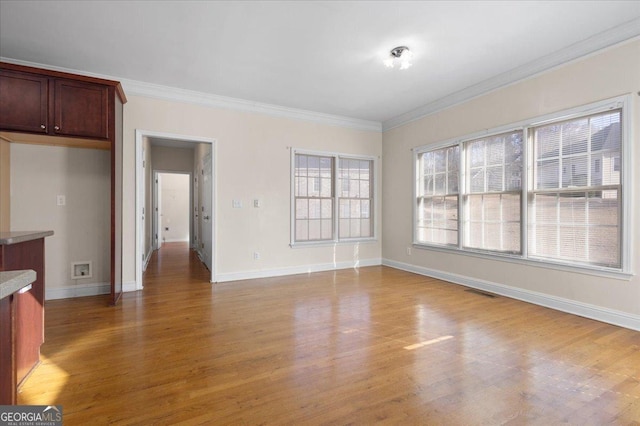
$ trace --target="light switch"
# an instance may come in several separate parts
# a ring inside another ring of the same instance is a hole
[[[254,198],[253,203],[254,208],[259,208],[261,207],[261,203],[260,199],[255,199]]]

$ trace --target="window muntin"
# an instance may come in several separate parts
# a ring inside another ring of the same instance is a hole
[[[415,151],[415,188],[417,199],[415,204],[414,243],[456,250],[477,252],[481,255],[501,254],[516,259],[540,261],[572,267],[586,268],[605,273],[628,273],[629,241],[622,229],[629,220],[626,198],[631,190],[623,154],[628,138],[623,123],[628,113],[624,108],[627,101],[620,98],[569,111],[560,112],[552,116],[542,117],[539,125],[529,126],[524,122],[514,126],[523,126],[522,145],[521,180],[514,179],[513,192],[506,190],[506,166],[513,163],[505,161],[505,168],[500,169],[497,165],[500,154],[487,148],[470,151],[471,143],[482,138],[452,142],[443,149],[459,145],[461,158],[459,205],[460,221],[451,232],[460,234],[460,244],[445,244],[424,238],[424,215],[421,203],[425,202],[423,159],[426,154],[444,150],[423,148]],[[487,244],[486,237],[501,232],[493,222],[502,223],[502,242],[506,232],[513,236],[520,235],[520,250],[514,245]],[[472,233],[468,227],[474,221],[485,226],[482,233]],[[482,204],[503,205],[488,212]],[[507,227],[502,220],[506,217],[511,224]],[[489,250],[477,248],[488,246]]]
[[[417,210],[416,238],[418,242],[423,243],[453,246],[458,246],[458,222],[460,147],[456,145],[422,153],[418,156]]]
[[[620,222],[622,205],[620,169],[616,170],[616,158],[620,158],[622,146],[621,128],[621,110],[614,110],[572,120],[549,124],[533,128],[534,176],[534,187],[529,198],[529,256],[615,268],[621,268],[621,255]]]
[[[356,240],[374,237],[374,222],[373,218],[374,202],[374,163],[372,159],[326,154],[294,152],[293,173],[293,209],[292,244],[299,243],[328,242],[346,240]]]

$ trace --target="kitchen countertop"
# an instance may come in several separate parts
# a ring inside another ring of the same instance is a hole
[[[7,245],[25,242],[53,235],[55,233],[52,231],[12,231],[8,232],[0,232],[0,245]]]
[[[32,283],[36,280],[36,272],[32,270],[18,270],[14,271],[8,271],[0,272],[0,300],[16,292]]]

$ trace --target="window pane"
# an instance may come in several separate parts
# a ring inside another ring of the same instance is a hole
[[[531,209],[529,250],[533,256],[548,257],[564,260],[614,267],[620,267],[620,244],[618,227],[620,206],[618,197],[603,198],[604,191],[576,192],[535,195]]]
[[[559,188],[559,159],[551,159],[553,160],[539,161],[536,168],[536,188],[540,189],[553,188]]]
[[[587,119],[581,119],[572,121],[563,124],[561,133],[562,141],[562,155],[567,156],[573,154],[583,153],[587,152],[588,148],[589,125]]]
[[[308,193],[307,188],[307,178],[305,177],[299,177],[295,179],[295,192],[296,196],[307,196]]]
[[[418,222],[417,225],[418,230],[416,238],[421,242],[452,245],[457,245],[458,231],[457,219],[458,201],[458,196],[450,196],[446,197],[436,197],[419,200]]]
[[[305,219],[309,217],[308,215],[309,213],[308,200],[306,199],[296,199],[296,219]]]
[[[467,214],[469,218],[466,222],[466,238],[465,247],[492,251],[516,253],[521,252],[520,217],[520,194],[480,194],[468,196],[468,209]]]
[[[309,240],[320,240],[322,235],[321,232],[321,224],[320,220],[309,220]]]
[[[468,153],[468,163],[469,189],[471,193],[514,191],[521,189],[522,163],[522,146],[523,140],[522,131],[518,130],[485,138],[466,142],[465,147]]]
[[[296,241],[305,241],[309,239],[308,234],[308,221],[306,220],[296,220],[295,226],[295,230],[296,232],[295,237]]]
[[[573,157],[566,159],[563,163],[563,188],[572,187],[583,187],[588,185],[588,160],[587,156],[580,156],[578,157]]]
[[[485,192],[485,173],[484,169],[477,169],[471,171],[471,189],[470,187],[471,192]]]
[[[333,237],[332,219],[324,219],[320,221],[321,225],[321,238],[325,240],[332,239]]]

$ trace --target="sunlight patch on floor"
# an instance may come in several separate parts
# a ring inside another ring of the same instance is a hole
[[[45,356],[41,354],[41,364],[35,369],[30,377],[25,381],[23,386],[19,393],[21,404],[28,405],[50,405],[55,404],[55,402],[68,381],[69,375],[66,371],[56,365]],[[47,388],[46,392],[42,392],[41,387],[37,386],[34,389],[40,389],[40,392],[30,388],[30,381],[38,381],[41,377],[46,377],[47,384]]]
[[[434,339],[407,346],[404,347],[405,350],[412,350],[416,349],[436,343],[447,340],[453,338],[453,336],[449,335],[448,336],[444,336]]]

